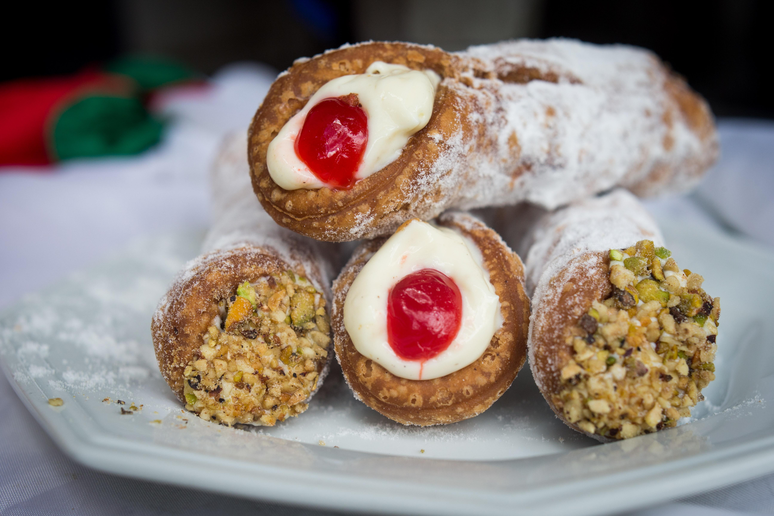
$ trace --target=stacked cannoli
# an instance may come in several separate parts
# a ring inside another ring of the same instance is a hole
[[[436,48],[400,43],[369,43],[345,47],[296,63],[274,83],[252,122],[249,134],[249,154],[254,190],[266,210],[279,224],[319,240],[344,241],[387,235],[411,217],[428,221],[450,207],[465,209],[530,202],[551,209],[620,185],[646,196],[692,188],[717,155],[717,140],[711,114],[705,102],[650,52],[627,46],[598,46],[567,40],[509,42],[473,48],[459,53],[448,53]],[[340,177],[332,178],[327,171],[330,163],[305,154],[307,147],[316,148],[322,156],[341,155]],[[330,148],[322,146],[318,121],[327,116],[337,128]],[[351,157],[359,152],[362,159],[352,166]]]
[[[626,46],[596,46],[568,40],[506,42],[455,53],[407,43],[369,43],[343,47],[295,64],[276,80],[252,121],[246,142],[233,140],[216,163],[213,185],[216,218],[204,246],[210,252],[188,265],[161,303],[152,326],[161,371],[186,408],[223,423],[271,424],[300,413],[322,380],[334,349],[348,386],[359,400],[395,422],[423,426],[454,423],[483,413],[507,390],[529,356],[535,379],[552,410],[571,427],[601,440],[628,438],[674,426],[701,398],[701,391],[713,378],[720,302],[702,290],[702,276],[678,268],[652,219],[634,197],[688,191],[718,155],[713,119],[705,102],[650,52]],[[510,241],[527,257],[525,266],[494,229],[462,209],[508,205],[499,215],[499,232],[520,235]],[[336,252],[355,250],[331,287],[327,270]],[[321,242],[348,242],[364,238],[373,239],[334,249]]]

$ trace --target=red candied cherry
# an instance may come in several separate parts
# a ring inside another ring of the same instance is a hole
[[[310,109],[295,143],[295,151],[298,156],[318,178],[332,188],[349,189],[355,184],[355,176],[363,156],[368,138],[367,115],[360,105],[356,94],[350,94],[345,96],[323,100]]]
[[[396,354],[404,360],[419,361],[426,361],[446,350],[459,332],[462,318],[462,297],[459,289],[453,280],[439,271],[430,268],[417,271],[404,277],[389,291],[387,321],[388,342]]]

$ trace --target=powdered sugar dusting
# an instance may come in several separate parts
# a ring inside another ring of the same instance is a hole
[[[34,342],[24,342],[18,349],[18,355],[36,355],[42,358],[47,358],[49,351],[49,346],[47,345]]]
[[[269,248],[284,261],[292,266],[299,266],[317,280],[316,288],[327,291],[332,274],[329,258],[333,253],[332,247],[294,233],[277,225],[263,209],[253,193],[247,156],[247,142],[245,134],[232,134],[225,140],[211,169],[210,178],[212,217],[213,222],[202,246],[205,253],[217,250],[226,250],[246,245]],[[189,272],[197,264],[195,259],[185,267]],[[310,273],[319,270],[318,274]]]
[[[410,162],[411,179],[385,188],[383,194],[395,202],[363,217],[350,217],[335,227],[298,229],[331,241],[368,238],[389,234],[412,216],[428,221],[449,208],[467,209],[511,205],[527,201],[551,210],[621,185],[643,196],[685,191],[693,187],[717,156],[718,145],[711,114],[706,104],[647,50],[621,45],[597,46],[563,38],[543,41],[521,40],[476,47],[447,56],[433,120],[413,138],[422,144],[410,144],[406,149],[418,153]],[[342,212],[350,215],[370,206],[354,201],[350,212],[345,197]],[[298,217],[316,217],[316,212],[298,213]],[[332,59],[330,51],[321,56]],[[323,209],[326,196],[320,196]]]
[[[50,376],[54,373],[54,370],[46,365],[31,365],[29,368],[29,376],[35,379]]]
[[[536,223],[530,235],[526,237],[525,246],[528,250],[525,267],[528,293],[532,293],[532,315],[529,331],[529,360],[538,386],[545,394],[547,387],[546,382],[558,373],[558,354],[550,352],[540,355],[546,366],[535,370],[537,346],[535,341],[537,332],[541,331],[541,342],[559,342],[561,328],[549,322],[555,312],[560,295],[566,294],[563,288],[566,282],[586,278],[598,271],[602,264],[603,252],[616,248],[626,248],[643,239],[653,240],[658,245],[663,245],[663,239],[655,221],[632,194],[624,190],[618,189],[599,197],[586,200],[557,211],[548,213]],[[564,300],[566,304],[573,304],[573,298]]]
[[[643,239],[653,240],[658,245],[663,245],[663,238],[655,221],[638,200],[630,193],[624,190],[618,189],[605,195],[585,200],[547,215],[536,223],[530,234],[522,244],[522,249],[526,251],[526,276],[528,293],[532,294],[540,281],[547,281],[555,276],[571,259],[583,253],[628,247]]]
[[[217,263],[219,267],[230,267],[229,256],[241,253],[267,253],[278,257],[294,269],[305,272],[317,289],[329,294],[334,252],[332,246],[296,234],[277,225],[262,208],[253,193],[247,161],[247,143],[245,134],[233,134],[226,138],[211,169],[210,178],[212,213],[213,221],[202,246],[203,254],[185,264],[168,291],[159,302],[153,319],[161,324],[174,299],[181,294],[182,287],[192,281],[205,267]]]
[[[544,41],[521,40],[471,48],[459,55],[476,59],[491,76],[482,78],[467,76],[477,94],[488,138],[497,143],[478,164],[479,183],[463,190],[454,206],[468,208],[528,201],[550,209],[608,189],[615,185],[633,186],[652,178],[654,186],[646,192],[652,195],[670,190],[683,191],[695,185],[702,172],[717,156],[717,143],[714,136],[705,140],[688,126],[688,121],[674,114],[675,106],[665,88],[670,74],[652,54],[641,49],[621,45],[597,46],[570,40],[557,39]],[[509,74],[537,70],[544,79],[509,83]],[[655,180],[666,168],[668,179]]]
[[[153,382],[153,372],[156,368],[155,356],[147,338],[148,320],[155,307],[155,300],[163,293],[168,281],[170,267],[179,268],[183,262],[169,253],[171,248],[183,253],[191,251],[174,238],[158,238],[137,242],[125,250],[120,258],[88,273],[76,273],[57,287],[27,297],[6,317],[7,324],[0,328],[0,346],[17,371],[13,378],[21,385],[29,385],[32,381],[50,397],[68,394],[85,397],[96,392],[102,397],[125,397],[142,383]]]

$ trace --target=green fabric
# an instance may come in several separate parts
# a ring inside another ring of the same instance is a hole
[[[55,122],[52,135],[55,154],[56,158],[62,160],[83,157],[91,157],[111,155],[128,155],[140,153],[160,140],[163,127],[162,123],[149,114],[139,99],[113,96],[95,95],[82,98],[66,108]]]
[[[143,93],[173,83],[200,78],[195,72],[177,62],[158,57],[135,57],[121,58],[112,62],[105,67],[106,72],[128,76],[136,81]]]

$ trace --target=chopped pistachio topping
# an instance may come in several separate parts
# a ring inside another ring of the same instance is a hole
[[[613,287],[609,298],[594,302],[566,338],[571,357],[561,370],[561,387],[553,400],[568,421],[585,431],[614,439],[623,439],[675,426],[680,418],[690,416],[690,409],[703,398],[700,391],[714,379],[717,326],[720,313],[719,298],[711,298],[701,287],[704,278],[687,270],[681,272],[669,251],[661,247],[655,248],[652,241],[644,240],[627,249],[610,251],[610,280]]]
[[[290,301],[291,310],[290,314],[291,321],[294,327],[301,327],[312,320],[315,316],[314,295],[306,290],[300,290],[295,292]]]
[[[246,299],[250,302],[253,307],[255,307],[257,303],[255,290],[249,282],[245,281],[238,287],[237,291],[237,295]]]
[[[234,424],[272,425],[307,410],[306,400],[315,389],[328,355],[331,341],[329,335],[330,327],[324,297],[304,278],[288,271],[277,276],[264,277],[255,283],[243,282],[232,296],[219,302],[220,313],[203,337],[203,342],[184,371],[184,392],[187,408],[207,420],[214,420],[230,426]]]

